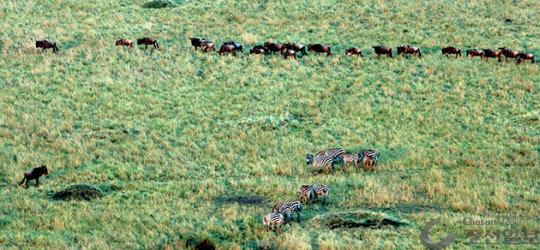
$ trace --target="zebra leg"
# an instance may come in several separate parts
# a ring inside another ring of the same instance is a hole
[[[300,222],[300,212],[297,212],[297,222]]]

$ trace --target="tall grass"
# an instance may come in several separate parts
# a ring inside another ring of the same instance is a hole
[[[508,47],[540,54],[539,2],[518,1],[493,4],[489,1],[389,2],[309,1],[183,1],[171,8],[143,9],[144,1],[5,1],[0,2],[1,33],[0,86],[0,246],[7,248],[180,248],[191,238],[208,238],[224,248],[270,246],[285,248],[344,248],[349,247],[419,249],[419,229],[432,218],[441,217],[446,230],[459,236],[454,248],[467,248],[462,218],[497,212],[537,218],[540,200],[539,185],[539,65],[503,63],[441,57],[438,48],[449,45],[465,48]],[[337,55],[329,58],[310,56],[292,62],[276,56],[219,57],[215,54],[200,54],[189,47],[189,36],[205,36],[217,43],[233,39],[250,46],[271,39],[275,41],[318,42],[331,45]],[[257,195],[271,202],[296,198],[298,186],[310,183],[324,183],[330,186],[330,205],[308,205],[303,214],[304,222],[287,226],[283,235],[264,231],[261,221],[272,205],[252,206],[216,202],[226,196]],[[340,145],[351,151],[373,147],[381,152],[380,168],[373,172],[340,169],[334,174],[313,176],[303,160],[306,153]],[[383,211],[411,223],[406,228],[378,230],[309,228],[309,220],[325,213],[357,210]],[[62,202],[50,200],[51,194],[75,183],[114,185],[120,189],[92,202]],[[408,43],[425,49],[422,59],[373,59],[370,47],[379,43],[393,47]],[[43,162],[52,170],[39,188],[22,189],[13,185],[22,179],[22,173]],[[114,47],[114,40],[124,37],[134,39],[148,35],[160,40],[161,50]],[[55,39],[61,51],[57,54],[35,50],[34,39]],[[366,58],[350,58],[341,55],[348,46],[362,47]],[[535,220],[525,222],[524,228],[535,229]]]

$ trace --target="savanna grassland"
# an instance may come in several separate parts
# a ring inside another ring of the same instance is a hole
[[[423,249],[419,237],[422,226],[433,218],[442,218],[430,237],[436,240],[451,232],[458,238],[450,247],[456,249],[482,248],[486,245],[467,245],[465,218],[486,218],[498,212],[523,217],[520,229],[539,230],[540,192],[538,181],[540,174],[540,72],[538,64],[483,62],[478,59],[441,57],[440,47],[483,48],[508,47],[540,55],[540,2],[536,1],[278,1],[186,1],[161,9],[143,8],[145,1],[36,1],[2,0],[0,10],[0,249],[103,249],[182,248],[192,240],[209,239],[221,248],[368,249]],[[187,37],[207,37],[218,44],[233,39],[249,47],[269,40],[329,44],[336,55],[331,57],[309,55],[296,61],[273,56],[217,56],[193,51]],[[302,222],[286,225],[282,234],[264,231],[262,219],[275,201],[296,199],[300,184],[323,183],[330,187],[329,205],[307,205],[302,214]],[[305,163],[305,154],[338,145],[350,151],[373,147],[382,154],[376,171],[338,167],[335,173],[314,175]],[[327,228],[316,222],[341,212],[363,212],[392,217],[408,224],[399,228]],[[53,201],[50,194],[80,182],[112,189],[104,197],[91,201]],[[408,43],[423,48],[423,58],[374,59],[371,46],[380,44],[392,47]],[[17,187],[23,173],[40,164],[47,164],[51,171],[38,187]],[[161,49],[115,48],[114,41],[121,38],[137,39],[146,35],[158,39]],[[34,49],[35,39],[55,40],[60,50],[57,54]],[[342,52],[353,45],[362,48],[365,58],[344,57]],[[245,204],[227,201],[241,196],[265,199],[263,204]],[[492,245],[488,248],[532,249],[539,245]]]

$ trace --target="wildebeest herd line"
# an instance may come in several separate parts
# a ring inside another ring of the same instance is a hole
[[[266,55],[279,53],[285,58],[297,59],[297,55],[306,56],[308,51],[318,54],[326,54],[328,57],[332,55],[331,47],[323,44],[309,44],[306,46],[300,43],[283,43],[265,42],[264,44],[255,46],[249,50],[249,54],[261,54]],[[497,49],[470,49],[466,50],[466,55],[471,58],[478,57],[487,60],[491,58],[497,58],[500,63],[504,55],[506,62],[509,58],[515,60],[516,64],[520,63],[527,60],[534,64],[534,56],[532,53],[517,51],[504,47],[500,47]],[[205,53],[217,51],[214,43],[208,39],[202,38],[189,38],[191,44],[197,51],[200,47],[200,50]],[[243,53],[243,45],[234,41],[228,41],[223,43],[217,53],[221,56],[227,54],[231,54],[235,56],[239,53]],[[420,48],[409,45],[404,45],[396,48],[397,55],[405,56],[409,55],[421,57],[422,53]],[[384,56],[393,57],[392,48],[378,45],[372,47],[377,58]],[[146,47],[151,46],[159,49],[159,45],[156,39],[145,37],[137,40],[137,45]],[[51,49],[55,52],[59,51],[56,43],[45,40],[40,40],[36,42],[36,48]],[[441,53],[446,56],[455,55],[455,57],[462,56],[461,48],[450,46],[441,49]],[[345,55],[363,57],[362,50],[356,47],[351,47],[345,50]],[[133,47],[134,41],[127,39],[120,39],[115,42],[115,46],[122,46]]]
[[[309,185],[301,185],[299,189],[299,200],[291,201],[281,201],[272,206],[272,212],[267,214],[263,218],[263,225],[267,230],[271,229],[275,231],[281,232],[281,226],[286,224],[292,221],[292,214],[295,213],[299,223],[300,221],[300,214],[304,206],[309,203],[313,203],[317,201],[319,197],[323,197],[323,205],[326,204],[329,193],[329,189],[327,185],[323,184],[311,184]],[[306,164],[312,167],[315,175],[324,170],[327,174],[333,172],[336,164],[341,164],[344,169],[351,165],[357,168],[362,164],[364,170],[368,171],[373,170],[378,161],[380,153],[375,150],[369,149],[363,149],[356,153],[349,153],[342,148],[332,148],[319,151],[316,155],[306,154]],[[35,180],[37,186],[39,186],[39,179],[43,176],[49,175],[49,170],[45,164],[35,168],[30,172],[24,173],[22,181],[18,185],[24,185],[28,188],[31,180]]]

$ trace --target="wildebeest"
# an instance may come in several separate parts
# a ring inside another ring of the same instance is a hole
[[[373,48],[377,57],[380,57],[382,55],[386,55],[391,58],[392,58],[392,49],[387,47],[381,46],[373,46]]]
[[[517,62],[517,55],[520,53],[517,51],[512,51],[511,49],[503,47],[499,47],[499,48],[501,55],[505,57],[505,61],[507,62],[509,57],[510,58],[514,58]]]
[[[271,42],[266,42],[265,41],[264,46],[268,52],[274,53],[278,52],[278,53],[282,51],[283,45],[281,44],[279,44]]]
[[[307,55],[306,48],[305,46],[299,43],[286,43],[282,45],[284,47],[281,49],[286,49],[293,50],[297,52],[299,52],[303,55]]]
[[[283,47],[281,53],[285,59],[286,59],[290,57],[294,59],[297,59],[296,55],[297,51],[296,50]]]
[[[252,54],[268,54],[267,48],[262,45],[256,45],[256,47],[255,45],[252,49],[251,48],[249,53]]]
[[[204,38],[189,38],[191,42],[191,44],[195,49],[196,51],[198,47],[201,47],[202,48],[204,43],[205,43],[208,41]]]
[[[205,52],[215,51],[215,46],[213,42],[207,40],[205,41],[201,44],[201,47],[204,53]]]
[[[240,47],[236,47],[235,45],[231,44],[223,44],[218,52],[219,55],[221,56],[225,54],[226,53],[232,53],[235,57],[237,52],[238,51],[242,51],[242,48]]]
[[[411,45],[406,45],[404,46],[397,47],[397,55],[407,56],[405,55],[408,54],[412,54],[412,56],[418,55],[416,56],[421,57],[421,51],[419,48],[410,46]]]
[[[329,56],[331,55],[331,47],[329,46],[324,45],[320,44],[310,44],[306,47],[308,47],[308,51],[312,52],[316,52],[317,54],[322,53],[326,53],[328,57]]]
[[[350,48],[345,51],[345,55],[349,56],[356,55],[362,57],[363,55],[362,56],[362,51],[360,49],[353,47]]]
[[[501,61],[501,52],[499,51],[494,50],[490,49],[484,49],[483,52],[482,58],[486,60],[489,60],[489,58],[497,58],[500,63]]]
[[[39,40],[37,41],[36,42],[36,48],[42,48],[42,51],[45,51],[47,49],[52,49],[54,53],[58,51],[58,46],[57,48],[56,42],[50,42],[46,40]]]
[[[481,57],[482,59],[483,55],[483,51],[475,49],[470,49],[466,51],[466,55],[471,58],[476,57]]]
[[[530,53],[523,52],[519,53],[518,54],[516,57],[516,64],[518,64],[525,60],[530,60],[532,64],[533,63],[535,62],[534,57],[534,55]]]
[[[462,56],[461,51],[461,49],[455,47],[449,46],[451,47],[446,47],[441,49],[443,55],[446,55],[447,57],[451,54],[454,54],[457,59],[458,56]]]
[[[133,47],[133,41],[126,39],[119,39],[121,40],[117,40],[115,44],[117,46],[126,46]]]
[[[155,49],[156,48],[159,48],[159,44],[158,44],[157,40],[147,37],[142,38],[137,40],[137,45],[145,45],[145,50],[148,46],[149,45],[153,45]]]
[[[224,42],[223,45],[233,45],[237,51],[243,52],[243,48],[242,44],[238,43],[234,41],[226,41],[228,42]]]
[[[30,179],[31,180],[35,180],[36,181],[36,185],[39,186],[39,178],[44,175],[48,175],[48,170],[46,165],[42,165],[39,167],[34,168],[31,172],[28,172],[24,173],[24,176],[22,180],[19,184],[20,185],[26,183],[26,188],[28,188]]]

